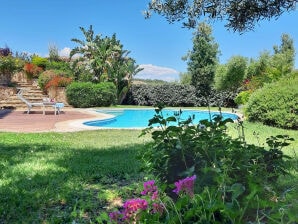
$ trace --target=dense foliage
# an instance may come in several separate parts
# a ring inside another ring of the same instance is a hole
[[[165,187],[167,194],[175,201],[175,205],[165,202],[163,210],[173,210],[172,216],[162,213],[158,214],[158,223],[169,223],[166,221],[178,219],[175,223],[236,223],[257,222],[266,219],[273,220],[277,223],[283,221],[291,223],[295,220],[295,214],[287,211],[281,216],[278,210],[284,206],[285,201],[278,201],[278,195],[284,192],[277,188],[277,180],[285,175],[290,175],[289,171],[293,168],[290,162],[291,158],[283,154],[282,148],[294,140],[288,136],[282,135],[267,138],[267,147],[246,144],[244,136],[235,139],[226,134],[226,124],[233,121],[229,119],[224,120],[219,116],[214,117],[212,121],[204,120],[197,124],[192,124],[192,118],[185,120],[180,120],[180,116],[183,111],[177,111],[176,115],[171,117],[164,117],[161,108],[157,108],[155,116],[150,121],[149,127],[143,131],[144,135],[150,133],[154,141],[151,146],[142,152],[140,157],[144,165],[144,170],[157,176],[161,182],[168,183]],[[176,192],[185,189],[184,196],[177,199]],[[178,126],[169,125],[171,121],[178,121]],[[173,190],[171,184],[175,182],[177,189]],[[161,127],[157,129],[153,128],[154,123]],[[156,220],[156,215],[152,214],[152,220]],[[239,122],[239,129],[243,128]]]
[[[4,48],[0,48],[0,75],[2,82],[1,84],[8,85],[11,83],[11,79],[14,73],[15,72],[21,70],[23,63],[19,58],[14,57],[10,48],[6,47]]]
[[[224,65],[218,66],[214,81],[215,83],[215,88],[219,90],[237,90],[242,85],[243,81],[246,76],[247,63],[247,59],[245,57],[239,56],[234,56],[229,59],[229,61]]]
[[[256,59],[251,59],[247,69],[247,83],[245,89],[253,90],[257,89],[261,87],[266,83],[274,82],[292,72],[294,68],[295,54],[293,39],[287,34],[283,34],[281,37],[281,44],[278,46],[273,46],[274,53],[271,55],[269,51],[265,51],[259,54],[261,55]]]
[[[74,38],[71,40],[79,45],[70,52],[70,57],[73,58],[73,62],[72,66],[74,73],[74,79],[77,81],[88,81],[96,83],[103,82],[113,82],[116,87],[118,102],[121,103],[125,96],[131,84],[132,77],[141,70],[135,63],[135,60],[127,56],[130,52],[123,49],[123,46],[117,38],[115,33],[112,37],[107,37],[102,38],[101,35],[95,35],[91,25],[88,30],[87,30],[82,27],[79,28],[83,33],[85,37],[85,40],[81,40]]]
[[[243,105],[247,103],[251,94],[251,91],[247,90],[246,91],[242,91],[236,96],[234,100],[237,105]]]
[[[65,87],[69,85],[72,81],[72,79],[68,73],[63,71],[64,70],[53,70],[49,69],[41,73],[38,77],[38,84],[43,91],[47,92],[47,89],[51,87]]]
[[[255,1],[247,0],[243,1],[233,0],[228,0],[224,1],[220,0],[189,1],[183,0],[151,0],[145,14],[146,18],[149,18],[153,12],[157,13],[163,16],[171,23],[178,21],[183,21],[183,25],[187,27],[195,27],[200,20],[206,17],[212,20],[226,20],[227,22],[226,27],[235,31],[243,32],[254,28],[256,23],[261,20],[268,19],[277,18],[286,11],[291,11],[296,9],[297,0],[281,0],[277,1],[273,0],[267,1]]]
[[[41,57],[37,55],[33,55],[31,60],[32,64],[33,64],[43,69],[44,71],[46,68],[46,66],[48,62],[47,58]]]
[[[196,87],[197,91],[200,91],[200,95],[208,96],[211,92],[211,87],[214,79],[216,68],[218,61],[217,55],[218,53],[218,44],[214,40],[212,36],[212,31],[211,27],[205,23],[200,23],[197,32],[194,33],[193,42],[193,48],[186,57],[188,67],[187,69],[191,76],[191,84]]]
[[[207,106],[208,104],[205,95],[199,95],[194,86],[188,85],[183,85],[175,83],[168,83],[166,84],[159,84],[154,85],[138,84],[132,85],[123,104],[132,105],[155,106],[153,105],[163,104],[167,106]],[[209,96],[209,105],[213,106],[232,107],[236,106],[233,100],[236,95],[236,92],[226,91],[220,91],[212,90]]]
[[[66,94],[68,101],[69,104],[75,107],[85,108],[90,107],[109,106],[115,103],[116,101],[116,89],[114,84],[109,82],[105,82],[96,84],[89,82],[74,82],[69,85],[68,85],[66,90]]]
[[[298,129],[298,105],[297,101],[298,97],[298,72],[293,72],[292,76],[285,77],[279,81],[266,85],[262,88],[254,92],[251,96],[248,102],[246,110],[246,115],[250,121],[259,121],[267,125],[279,127],[283,128]]]

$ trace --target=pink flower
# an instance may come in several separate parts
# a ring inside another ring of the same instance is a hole
[[[151,198],[153,200],[159,199],[158,198],[158,191],[157,190],[153,192]]]
[[[144,190],[140,193],[143,195],[151,195],[151,199],[154,200],[156,200],[158,197],[158,193],[157,186],[155,186],[155,181],[153,180],[149,180],[151,181],[144,182],[143,187],[144,185]]]
[[[152,213],[157,213],[162,214],[164,211],[164,206],[161,204],[157,203],[153,203],[152,205],[153,209],[152,208]]]
[[[109,216],[112,222],[113,221],[118,223],[121,219],[123,216],[121,212],[117,211],[113,212],[112,211],[109,215]]]
[[[148,205],[147,201],[143,199],[137,198],[138,199],[133,199],[127,200],[124,204],[124,212],[123,210],[124,218],[126,219],[131,217],[139,211],[137,210],[146,210],[148,206]]]
[[[140,193],[143,195],[147,195],[148,193],[152,193],[156,191],[157,189],[158,188],[154,185],[155,183],[155,181],[153,180],[149,180],[151,181],[144,182],[143,187],[144,185],[144,190]]]
[[[193,176],[189,177],[188,177],[184,179],[180,180],[177,182],[175,182],[176,189],[172,190],[178,195],[181,192],[185,193],[191,196],[193,196],[194,192],[194,184],[196,177],[196,175]]]

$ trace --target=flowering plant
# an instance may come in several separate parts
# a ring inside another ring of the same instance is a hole
[[[295,139],[285,135],[267,138],[268,147],[247,144],[245,140],[242,123],[238,122],[240,136],[234,139],[226,132],[227,124],[234,121],[230,119],[223,120],[221,116],[216,116],[211,121],[203,120],[195,125],[192,118],[185,120],[180,119],[181,110],[172,116],[164,118],[161,107],[155,110],[156,114],[149,122],[149,128],[144,130],[143,134],[151,133],[153,141],[145,150],[141,152],[140,158],[143,162],[143,170],[154,175],[167,184],[165,191],[169,197],[163,197],[162,201],[167,212],[160,223],[240,223],[256,221],[260,222],[265,217],[272,217],[276,214],[277,220],[281,218],[278,214],[278,210],[283,204],[272,199],[278,194],[283,194],[280,189],[276,188],[276,183],[281,176],[289,174],[289,170],[296,170],[289,161],[293,158],[283,154],[282,149]],[[196,176],[188,177],[180,181],[179,178],[195,174],[199,176],[194,187],[193,183]],[[173,126],[169,122],[178,120],[178,126]],[[173,191],[170,187],[174,181],[177,188]],[[153,124],[158,125],[159,129],[153,128]],[[172,193],[179,193],[178,199]]]
[[[112,223],[142,223],[146,221],[153,221],[156,223],[163,223],[171,217],[172,220],[176,215],[169,215],[174,211],[178,212],[178,209],[172,209],[174,204],[169,197],[164,194],[160,194],[154,180],[149,180],[151,181],[144,182],[143,187],[144,188],[141,194],[144,198],[130,199],[126,201],[120,211],[115,211],[110,213],[109,216]],[[175,193],[182,199],[185,197],[190,198],[194,197],[194,185],[196,177],[194,174],[194,176],[183,179],[176,182],[175,183],[176,188],[172,191]],[[180,213],[178,216],[181,216]]]
[[[43,70],[43,68],[39,67],[36,65],[32,63],[26,63],[24,66],[23,70],[24,70],[28,78],[30,79],[38,77],[39,75]]]
[[[45,86],[45,89],[47,89],[51,87],[65,87],[71,83],[72,81],[72,79],[67,77],[64,77],[56,75],[57,76],[55,76],[49,80]]]

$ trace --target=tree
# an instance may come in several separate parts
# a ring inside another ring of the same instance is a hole
[[[123,46],[117,38],[115,33],[112,37],[107,37],[102,38],[101,35],[95,35],[91,25],[87,31],[83,27],[79,27],[85,36],[85,40],[73,39],[72,40],[80,45],[71,50],[70,56],[71,58],[75,55],[80,55],[76,60],[75,58],[73,67],[75,68],[76,80],[90,81],[90,77],[94,83],[102,82],[113,82],[117,88],[118,103],[121,103],[125,96],[131,84],[132,77],[141,70],[135,63],[135,60],[127,56],[130,52],[123,49]]]
[[[190,85],[191,83],[191,74],[188,72],[184,72],[186,73],[180,73],[179,75],[180,79],[180,83],[184,85]]]
[[[49,61],[58,61],[60,60],[58,47],[54,44],[49,44],[48,48],[49,52]]]
[[[171,23],[178,21],[183,21],[183,26],[194,28],[201,18],[208,18],[212,20],[226,20],[227,22],[225,26],[229,29],[236,31],[242,32],[253,29],[256,23],[262,20],[267,19],[277,18],[286,11],[292,11],[296,9],[296,4],[298,0],[269,0],[265,1],[257,0],[241,0],[243,1],[235,0],[191,0],[150,0],[148,8],[145,12],[145,17],[149,18],[153,12],[162,15]]]
[[[218,44],[214,40],[212,36],[212,30],[210,26],[205,23],[200,23],[198,26],[197,32],[194,33],[193,44],[193,48],[191,52],[187,55],[185,59],[189,61],[187,62],[188,66],[188,71],[191,75],[191,82],[193,86],[195,86],[199,95],[208,96],[210,93],[216,69],[216,66],[218,62],[217,54],[219,53]]]
[[[295,61],[295,53],[294,42],[292,38],[287,34],[282,34],[281,39],[281,45],[279,46],[273,46],[274,54],[272,59],[273,61],[272,65],[273,64],[279,72],[281,77],[282,76],[289,73],[293,70]]]
[[[113,56],[118,54],[121,50],[115,41],[115,38],[111,38],[107,37],[102,38],[101,35],[95,35],[91,24],[89,30],[85,30],[82,26],[80,29],[83,33],[85,37],[85,41],[74,38],[73,37],[72,41],[80,45],[71,50],[70,55],[71,59],[75,54],[80,56],[74,60],[74,67],[77,67],[79,71],[84,70],[93,75],[93,82],[99,82],[104,80],[107,76],[107,71],[110,64],[110,60]]]
[[[246,75],[247,64],[247,60],[245,57],[241,56],[235,56],[231,57],[225,67],[220,66],[218,70],[217,68],[217,72],[215,78],[215,88],[219,90],[227,90],[236,91],[241,85]]]
[[[274,53],[272,54],[268,51],[262,52],[257,60],[251,60],[248,67],[247,78],[249,81],[246,87],[248,89],[254,90],[263,86],[263,84],[271,82],[276,81],[282,77],[288,75],[293,71],[295,58],[295,51],[294,47],[293,40],[289,35],[283,34],[281,37],[281,46],[273,46]]]

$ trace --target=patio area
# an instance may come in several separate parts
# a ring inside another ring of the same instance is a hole
[[[28,115],[26,110],[16,110],[6,109],[0,110],[0,131],[11,132],[26,132],[30,133],[35,132],[65,132],[87,130],[93,130],[99,128],[82,125],[82,122],[97,119],[103,118],[104,116],[97,113],[93,110],[87,109],[79,109],[72,108],[63,110],[59,115],[54,115],[54,111],[46,111],[44,116],[42,110],[36,110],[32,111]]]

